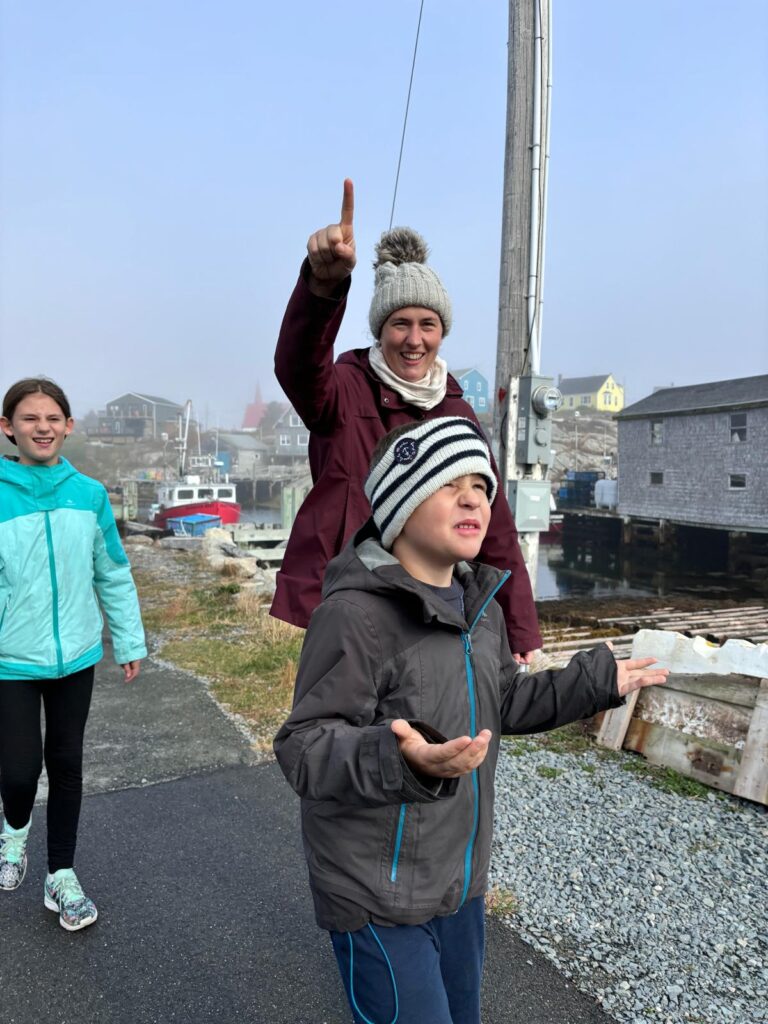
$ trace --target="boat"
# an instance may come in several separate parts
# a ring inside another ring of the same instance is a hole
[[[185,423],[182,430],[182,416],[179,417],[179,433],[175,446],[179,454],[179,475],[177,479],[164,481],[158,486],[156,501],[150,508],[149,519],[151,525],[165,530],[172,529],[169,520],[185,519],[191,516],[208,516],[217,517],[222,525],[230,525],[240,522],[241,507],[236,498],[236,486],[226,478],[222,481],[220,477],[220,461],[213,455],[200,453],[189,458],[189,467],[195,472],[187,474],[187,447],[192,403],[188,401],[185,407]]]
[[[158,487],[157,501],[150,510],[150,525],[162,528],[167,528],[168,519],[177,519],[199,514],[219,517],[223,526],[238,523],[240,518],[241,506],[236,500],[236,489],[234,483],[211,482],[203,481],[199,475],[186,475],[183,480],[167,482]]]

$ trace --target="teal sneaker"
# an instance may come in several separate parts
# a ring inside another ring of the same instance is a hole
[[[52,875],[48,874],[45,881],[44,894],[45,908],[59,913],[59,924],[68,931],[79,930],[95,922],[98,916],[95,904],[85,895],[73,869],[61,869]]]
[[[27,868],[27,858],[26,849],[28,834],[28,828],[11,833],[4,828],[0,835],[0,889],[8,891],[14,890],[20,886],[25,876]]]

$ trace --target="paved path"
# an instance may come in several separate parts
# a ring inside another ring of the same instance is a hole
[[[4,1024],[235,1024],[347,1024],[350,1020],[327,937],[314,926],[298,832],[298,803],[274,764],[259,764],[245,738],[216,707],[201,684],[188,675],[146,662],[136,685],[123,687],[117,670],[105,660],[97,675],[97,691],[88,733],[88,780],[82,815],[77,867],[100,910],[99,922],[79,934],[66,934],[42,903],[44,864],[44,808],[36,808],[28,876],[18,892],[0,895],[0,1002]],[[550,964],[497,921],[490,920],[483,1024],[608,1024],[608,1018],[591,999],[576,991]]]

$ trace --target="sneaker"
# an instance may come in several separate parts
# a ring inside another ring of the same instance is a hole
[[[68,931],[79,930],[95,922],[98,916],[95,904],[85,894],[73,870],[63,869],[52,875],[47,875],[44,890],[44,902],[47,909],[58,912],[60,925]]]
[[[0,889],[8,891],[14,890],[20,886],[25,876],[27,868],[27,860],[26,847],[28,834],[26,830],[12,834],[4,830],[0,834]]]

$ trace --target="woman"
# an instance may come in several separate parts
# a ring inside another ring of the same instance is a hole
[[[451,326],[451,302],[436,272],[426,265],[426,245],[410,228],[386,232],[377,248],[375,290],[368,319],[375,345],[346,352],[333,362],[333,345],[342,321],[356,258],[353,228],[353,184],[346,179],[340,222],[314,232],[307,244],[308,253],[283,320],[275,356],[276,377],[310,433],[309,458],[314,485],[297,516],[278,577],[271,615],[305,628],[321,597],[322,578],[328,561],[339,552],[356,529],[371,516],[363,488],[370,458],[378,440],[399,424],[446,416],[476,417],[438,351]],[[509,505],[504,501],[495,503],[489,529],[478,560],[512,572],[511,584],[499,594],[512,650],[520,661],[528,663],[541,641],[531,589]]]

